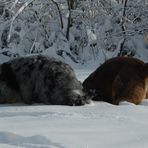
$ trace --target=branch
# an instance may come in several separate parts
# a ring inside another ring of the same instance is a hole
[[[30,54],[33,53],[33,49],[35,45],[37,39],[37,35],[38,35],[36,31],[36,36],[32,45],[31,49],[30,50]]]
[[[35,0],[29,0],[25,3],[24,4],[17,12],[12,18],[12,19],[9,31],[7,39],[7,42],[9,42],[11,37],[12,28],[13,24],[14,21],[17,17],[28,5],[34,1]]]
[[[18,1],[19,0],[15,0],[15,1],[10,9],[10,11],[14,8]]]
[[[61,29],[63,29],[63,21],[62,16],[58,3],[53,0],[51,0],[56,6],[59,14],[61,26]]]

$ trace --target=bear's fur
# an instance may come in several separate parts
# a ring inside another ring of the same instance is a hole
[[[86,79],[83,83],[84,90],[94,95],[93,100],[104,101],[114,104],[118,105],[120,101],[127,101],[135,104],[139,104],[144,98],[148,98],[148,64],[147,64],[140,60],[135,58],[127,57],[117,57],[111,59],[107,61],[98,68],[91,74]]]
[[[0,103],[19,103],[19,102],[28,104],[39,103],[58,105],[82,105],[88,102],[82,89],[83,89],[82,85],[81,84],[77,79],[73,70],[70,66],[60,61],[58,61],[54,59],[39,55],[33,55],[35,56],[17,58],[15,59],[0,65]]]

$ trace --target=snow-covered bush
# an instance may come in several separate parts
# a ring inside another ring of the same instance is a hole
[[[84,63],[89,60],[96,59],[105,60],[111,57],[119,55],[120,56],[126,55],[139,57],[145,60],[148,59],[148,44],[147,40],[148,32],[148,2],[145,0],[95,0],[79,0],[81,1],[73,0],[3,0],[0,4],[0,55],[4,55],[10,57],[22,56],[27,54],[42,53],[52,56],[56,55],[66,59],[67,55],[72,61],[77,62]]]

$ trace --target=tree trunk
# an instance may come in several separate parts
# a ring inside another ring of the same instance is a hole
[[[69,39],[69,35],[71,24],[71,12],[73,8],[74,10],[74,6],[75,0],[67,0],[68,10],[68,14],[69,12],[68,17],[67,26],[66,37],[68,41]]]
[[[126,29],[125,24],[126,10],[128,0],[122,0],[123,5],[123,9],[121,21],[121,26],[123,37],[123,42],[122,42],[120,47],[120,51],[118,55],[121,56],[122,56],[122,53],[124,49],[124,44],[126,40]]]

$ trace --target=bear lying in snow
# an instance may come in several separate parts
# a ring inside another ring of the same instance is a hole
[[[78,81],[72,68],[68,65],[60,61],[50,58],[39,55],[34,56],[17,58],[15,59],[0,65],[0,103],[18,103],[20,102],[28,104],[39,103],[58,105],[83,105],[88,102],[84,93],[82,90],[82,86],[80,82]]]
[[[139,59],[127,57],[118,57],[110,59],[103,64],[91,74],[86,79],[83,83],[83,85],[84,89],[94,95],[92,100],[104,101],[117,105],[118,105],[120,101],[127,101],[132,103],[137,104],[141,103],[144,98],[148,98],[148,63],[145,63]]]

